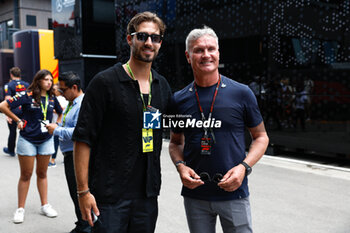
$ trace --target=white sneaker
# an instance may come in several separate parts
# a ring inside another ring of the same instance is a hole
[[[16,210],[14,214],[13,221],[15,223],[22,223],[24,220],[24,215],[25,211],[24,208],[19,208],[17,209]]]
[[[41,207],[40,214],[41,212],[41,214],[51,218],[57,217],[58,213],[54,210],[50,204],[46,204],[42,206]]]

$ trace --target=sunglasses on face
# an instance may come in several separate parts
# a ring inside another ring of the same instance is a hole
[[[160,43],[162,41],[163,37],[162,35],[157,34],[153,34],[149,35],[148,33],[142,32],[135,32],[130,34],[131,36],[136,35],[137,40],[144,42],[146,42],[148,39],[148,37],[152,37],[151,38],[152,43]]]

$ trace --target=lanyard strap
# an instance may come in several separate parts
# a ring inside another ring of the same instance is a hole
[[[152,93],[151,90],[152,76],[152,72],[150,72],[149,81],[149,95],[147,107],[148,106],[151,104]],[[131,69],[129,65],[129,61],[128,63],[127,61],[126,66],[133,80],[136,80]],[[146,111],[146,107],[143,96],[141,92],[141,91],[140,89],[140,94],[143,104],[143,110]]]
[[[215,101],[218,91],[221,80],[221,76],[219,76],[219,78],[214,94],[212,101],[210,110],[209,114],[208,119],[210,119],[212,114]],[[203,110],[200,103],[198,92],[196,87],[196,83],[194,81],[194,87],[197,101],[200,112],[201,112],[202,120],[205,120],[205,118]]]
[[[66,118],[66,117],[68,113],[72,108],[73,104],[74,103],[70,102],[69,103],[67,107],[63,117],[63,121],[62,126],[65,126]]]
[[[46,93],[45,108],[42,103],[43,102],[40,102],[42,111],[44,117],[43,120],[46,120],[47,114],[48,104],[49,106],[48,99],[48,93]]]
[[[212,114],[214,105],[218,91],[221,80],[221,76],[219,74],[219,79],[214,93],[211,105],[210,110],[208,117],[209,121],[211,118]],[[198,92],[196,87],[196,83],[194,82],[193,86],[194,86],[196,97],[196,98],[201,115],[203,121],[207,120],[206,119],[204,115],[204,113],[200,103]],[[214,144],[215,142],[215,137],[212,128],[210,128],[211,133],[213,138]],[[206,137],[208,129],[206,128],[204,128],[205,134]]]

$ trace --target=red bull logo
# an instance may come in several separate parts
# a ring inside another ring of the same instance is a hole
[[[19,41],[15,43],[15,48],[21,48],[21,41]]]
[[[25,86],[21,84],[20,84],[16,86],[16,92],[21,92],[26,90]]]

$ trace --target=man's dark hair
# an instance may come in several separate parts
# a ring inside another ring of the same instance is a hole
[[[10,70],[10,75],[11,73],[14,77],[19,78],[21,77],[21,71],[19,67],[12,67]]]
[[[130,21],[127,27],[127,34],[129,35],[132,33],[137,31],[139,25],[144,22],[152,22],[158,25],[159,30],[161,35],[164,35],[166,27],[163,21],[154,13],[146,11],[146,12],[139,13],[134,16]]]
[[[81,82],[80,78],[78,74],[72,71],[67,71],[69,72],[64,72],[59,75],[58,79],[59,81],[63,81],[67,87],[71,88],[73,85],[77,85],[79,92],[81,89]]]

